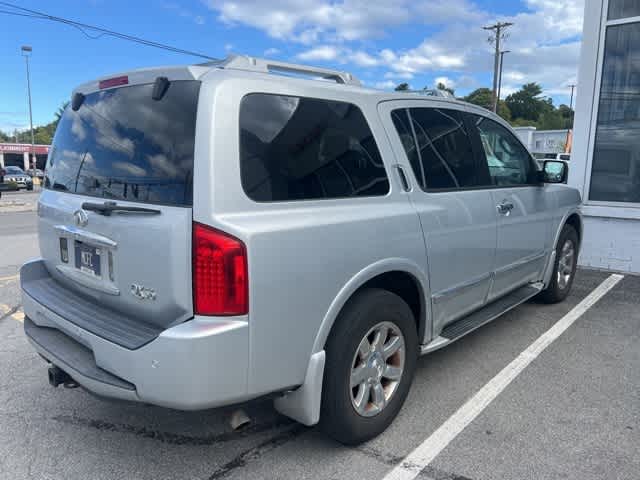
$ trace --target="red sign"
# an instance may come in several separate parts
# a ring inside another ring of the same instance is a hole
[[[30,153],[32,148],[31,144],[2,143],[0,143],[0,153]],[[33,145],[33,153],[37,154],[46,155],[49,153],[50,145]]]

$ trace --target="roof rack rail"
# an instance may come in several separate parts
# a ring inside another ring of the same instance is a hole
[[[457,98],[452,94],[446,90],[436,89],[424,89],[422,90],[405,90],[397,92],[399,93],[406,93],[415,94],[423,96],[429,96],[445,98],[451,99],[455,100]]]
[[[247,56],[245,55],[231,55],[221,62],[209,64],[221,68],[242,70],[266,73],[275,72],[312,75],[325,79],[335,81],[336,83],[355,86],[361,86],[361,82],[354,76],[350,73],[342,71],[309,66]]]

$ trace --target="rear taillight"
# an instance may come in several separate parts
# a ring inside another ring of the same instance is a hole
[[[247,258],[246,248],[241,241],[227,234],[213,228],[194,222],[193,227],[193,283],[194,313],[200,315],[243,315],[248,313],[248,291]]]

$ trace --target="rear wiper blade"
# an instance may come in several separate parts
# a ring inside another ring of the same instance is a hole
[[[142,207],[119,205],[115,202],[110,202],[108,201],[101,204],[100,203],[84,202],[82,205],[82,209],[95,212],[105,216],[109,216],[114,212],[136,213],[145,214],[161,214],[160,210],[153,209]]]

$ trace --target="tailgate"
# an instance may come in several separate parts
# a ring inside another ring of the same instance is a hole
[[[100,306],[163,328],[192,317],[191,268],[191,240],[193,173],[196,116],[199,81],[171,81],[160,99],[154,94],[154,83],[130,85],[90,93],[74,99],[73,106],[67,108],[58,126],[45,171],[44,189],[39,201],[39,229],[40,247],[47,269],[57,282]]]

